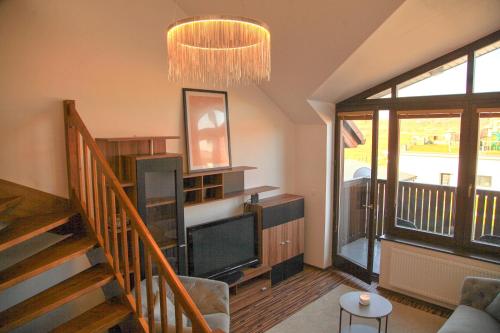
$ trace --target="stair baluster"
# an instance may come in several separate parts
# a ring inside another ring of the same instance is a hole
[[[167,293],[167,284],[174,296],[176,328],[177,333],[183,332],[182,314],[184,314],[191,320],[193,333],[202,333],[221,332],[217,330],[211,330],[206,321],[159,248],[107,162],[77,112],[74,101],[66,100],[64,104],[64,110],[66,129],[66,144],[68,163],[68,178],[70,199],[83,218],[95,233],[98,242],[104,249],[108,262],[114,269],[115,278],[124,292],[124,298],[135,315],[143,332],[155,332],[154,309],[154,296],[152,282],[153,264],[159,277],[161,325],[162,332],[167,332],[168,323],[167,312],[167,303],[164,298]],[[139,243],[144,248],[144,263],[147,286],[147,295],[141,295],[140,286],[141,266],[139,250]],[[128,243],[132,241],[133,270],[135,275],[135,293],[131,292]],[[146,297],[148,308],[148,321],[142,312],[142,297]],[[118,225],[120,221],[122,247],[120,252],[118,242]],[[130,241],[127,235],[127,228],[131,229]],[[109,231],[109,221],[112,226]],[[111,241],[109,236],[111,230]]]

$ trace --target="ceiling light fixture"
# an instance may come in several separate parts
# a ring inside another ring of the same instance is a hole
[[[271,68],[270,46],[271,34],[266,24],[249,18],[229,16],[199,16],[178,20],[168,27],[167,36],[167,42],[169,65],[169,79],[180,82],[200,82],[206,84],[218,86],[227,86],[243,84],[259,83],[263,81],[269,81]]]

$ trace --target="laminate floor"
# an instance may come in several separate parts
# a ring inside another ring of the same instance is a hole
[[[307,266],[304,271],[285,281],[274,286],[272,295],[236,312],[231,314],[231,332],[238,333],[262,333],[289,317],[309,304],[327,293],[342,284],[355,288],[380,294],[389,299],[428,312],[447,318],[451,314],[450,310],[428,303],[385,290],[378,288],[378,283],[367,284],[350,275],[335,269],[322,270]]]

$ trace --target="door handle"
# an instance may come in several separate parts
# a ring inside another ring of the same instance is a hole
[[[280,245],[285,245],[285,242],[280,242]]]
[[[291,241],[290,240],[286,240],[285,243],[289,244]]]

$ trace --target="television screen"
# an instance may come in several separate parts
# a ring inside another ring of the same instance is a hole
[[[250,263],[258,261],[257,232],[255,215],[251,212],[243,215],[188,228],[187,228],[189,252],[189,275],[199,277],[214,277],[220,274]]]

